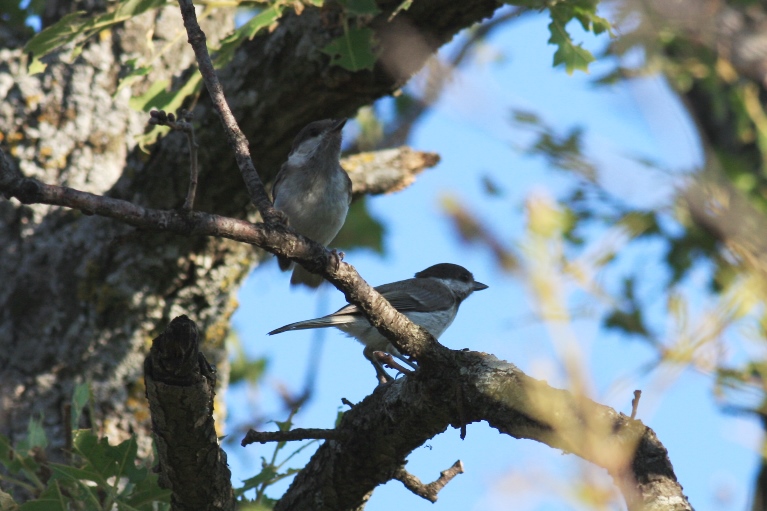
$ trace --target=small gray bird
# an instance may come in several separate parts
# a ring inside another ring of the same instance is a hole
[[[299,233],[326,246],[331,242],[344,224],[351,200],[352,182],[339,163],[343,127],[347,119],[328,119],[310,123],[297,133],[288,157],[277,176],[272,189],[275,208],[286,215],[290,226]],[[306,271],[301,266],[296,266],[291,277],[291,285],[304,284],[311,287],[318,287],[323,281],[322,277]],[[278,258],[279,266],[284,272],[294,266],[288,259]]]
[[[406,316],[414,323],[425,328],[437,339],[452,324],[461,303],[473,292],[485,289],[489,286],[474,280],[473,274],[461,266],[449,263],[439,263],[415,274],[414,278],[382,285],[375,288],[393,307]],[[335,327],[364,344],[363,355],[374,365],[378,379],[382,382],[391,379],[382,366],[373,356],[374,351],[388,352],[413,367],[412,363],[403,357],[376,328],[372,326],[355,304],[350,304],[329,315],[319,318],[289,324],[269,332],[268,336],[286,331],[330,327]]]

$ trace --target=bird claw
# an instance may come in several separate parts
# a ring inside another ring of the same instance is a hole
[[[279,223],[288,226],[289,224],[289,219],[286,213],[280,210],[274,208],[272,209],[273,215],[269,223]]]
[[[387,353],[380,351],[374,351],[373,355],[379,362],[383,364],[387,367],[396,370],[405,375],[410,375],[414,373],[414,371],[406,368],[401,365],[396,361],[395,361],[393,356]]]
[[[342,251],[338,251],[335,249],[331,249],[331,254],[334,260],[335,270],[338,271],[343,260],[346,254]]]

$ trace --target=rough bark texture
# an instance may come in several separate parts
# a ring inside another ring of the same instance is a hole
[[[220,348],[236,305],[233,294],[258,257],[250,246],[216,238],[181,237],[166,233],[146,232],[103,218],[47,206],[30,206],[1,201],[0,262],[0,340],[3,344],[0,359],[0,432],[18,440],[31,414],[42,413],[53,448],[63,445],[60,410],[77,381],[93,381],[97,417],[91,417],[114,442],[136,432],[145,451],[148,437],[140,385],[136,385],[146,344],[170,318],[186,312],[199,324],[208,354],[226,383],[226,361]],[[127,200],[142,206],[167,209],[181,206],[186,191],[188,165],[184,137],[176,133],[165,138],[147,155],[135,148],[134,137],[142,131],[147,116],[129,110],[127,88],[114,96],[117,75],[125,61],[146,50],[147,32],[153,27],[154,46],[170,44],[183,29],[176,7],[142,16],[91,40],[72,64],[53,59],[44,74],[29,77],[23,70],[24,57],[20,48],[0,50],[0,129],[3,147],[25,176]],[[371,22],[388,41],[381,64],[373,71],[352,73],[329,66],[329,58],[317,50],[342,32],[338,13],[307,8],[301,16],[287,15],[274,32],[257,37],[244,46],[221,76],[227,98],[249,140],[257,168],[266,182],[274,175],[296,131],[312,119],[353,115],[357,108],[391,92],[404,83],[431,50],[448,41],[458,31],[490,15],[499,5],[487,0],[459,3],[446,0],[416,3],[391,26],[384,21],[399,2],[379,2],[384,12]],[[201,167],[196,209],[242,218],[253,212],[217,120],[203,93],[195,110]],[[194,61],[183,36],[157,63],[152,80],[174,77]],[[407,27],[408,34],[420,33],[423,50],[402,66],[391,56],[402,50],[390,27]],[[232,13],[223,11],[202,23],[209,41],[214,41],[230,28]],[[66,1],[51,5],[58,15],[74,8]]]
[[[219,446],[213,416],[213,404],[215,393],[215,373],[199,349],[199,330],[185,315],[174,319],[164,332],[154,340],[144,365],[144,377],[152,420],[152,428],[156,441],[161,486],[172,490],[171,503],[174,511],[193,511],[203,509],[213,511],[234,511],[235,501],[226,454]]]
[[[375,392],[345,414],[337,430],[338,438],[325,441],[276,506],[274,510],[353,510],[362,508],[376,486],[398,476],[410,452],[451,425],[457,428],[483,420],[503,434],[535,440],[581,457],[607,469],[623,493],[630,510],[692,510],[675,476],[667,452],[652,430],[641,423],[591,400],[549,387],[546,383],[528,377],[514,366],[486,354],[442,349],[443,362],[436,372],[423,368],[415,374],[378,387]]]

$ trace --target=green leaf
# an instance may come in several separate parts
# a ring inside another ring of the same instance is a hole
[[[136,483],[141,481],[146,477],[147,469],[136,467],[137,447],[135,436],[115,446],[111,446],[106,438],[99,439],[91,430],[78,430],[73,435],[73,450],[86,461],[82,478],[106,485],[106,479],[114,476],[118,478],[127,477],[131,482]]]
[[[18,509],[18,506],[14,500],[11,495],[5,492],[0,489],[0,511],[13,510]]]
[[[345,10],[348,16],[364,16],[366,15],[373,16],[381,12],[374,0],[338,0]]]
[[[142,77],[147,75],[153,68],[153,66],[140,66],[136,67],[137,59],[133,58],[126,62],[126,66],[129,70],[120,80],[113,96],[115,96],[124,88],[131,85]]]
[[[120,3],[114,11],[89,18],[83,16],[84,11],[78,11],[64,16],[61,20],[42,31],[30,40],[25,46],[25,52],[32,54],[34,58],[30,64],[30,72],[37,72],[42,71],[39,59],[71,42],[78,40],[78,44],[74,49],[75,56],[82,49],[82,45],[87,38],[100,31],[113,25],[127,20],[148,10],[164,4],[166,0],[128,0]]]
[[[38,418],[31,418],[28,425],[27,432],[27,436],[17,444],[17,448],[16,450],[26,454],[31,450],[35,448],[45,449],[48,446],[46,434],[42,426],[42,417]]]
[[[118,506],[124,503],[136,509],[151,511],[155,511],[155,506],[161,508],[163,503],[168,510],[170,506],[170,498],[172,491],[168,489],[159,488],[158,479],[157,474],[150,474],[142,481],[137,483],[130,494],[125,497],[118,500]]]
[[[351,28],[342,35],[324,47],[322,51],[331,57],[331,63],[353,72],[365,69],[372,69],[376,60],[376,55],[373,49],[375,40],[373,30],[369,28]]]
[[[35,58],[31,62],[28,67],[28,73],[31,75],[42,73],[47,68],[47,64]]]
[[[19,511],[69,511],[68,500],[62,493],[58,485],[57,481],[53,481],[40,495],[37,499],[28,501],[20,506]]]
[[[66,15],[56,23],[48,27],[39,33],[29,41],[28,41],[23,50],[27,53],[32,53],[35,59],[39,59],[58,48],[74,40],[84,29],[90,20],[84,17],[85,11],[77,11]]]
[[[83,408],[89,403],[91,396],[89,383],[83,382],[76,386],[73,393],[71,409],[71,427],[73,431],[79,429],[79,421]]]
[[[218,48],[212,50],[214,68],[219,69],[230,63],[235,53],[245,39],[250,40],[261,30],[268,27],[277,22],[287,7],[281,4],[268,7],[253,17],[236,30],[230,35],[222,40]]]
[[[553,19],[549,25],[549,29],[551,36],[548,42],[557,46],[558,48],[554,55],[553,62],[553,66],[564,64],[568,74],[572,74],[576,70],[588,71],[588,64],[596,60],[589,51],[583,48],[581,44],[575,45],[571,39],[563,24]]]
[[[256,488],[260,485],[273,479],[277,473],[277,471],[273,466],[269,465],[264,467],[260,473],[253,477],[243,480],[243,486],[235,490],[235,494],[239,496],[252,489]]]
[[[406,11],[410,8],[412,4],[412,0],[405,0],[399,4],[394,10],[390,16],[388,20],[389,21],[391,22],[394,17],[402,11]]]

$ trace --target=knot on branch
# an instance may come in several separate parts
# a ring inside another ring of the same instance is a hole
[[[164,332],[154,340],[149,355],[146,360],[146,371],[154,380],[173,385],[191,385],[202,377],[208,378],[215,386],[215,377],[213,369],[199,350],[199,332],[195,323],[186,316],[182,315],[173,319]]]

